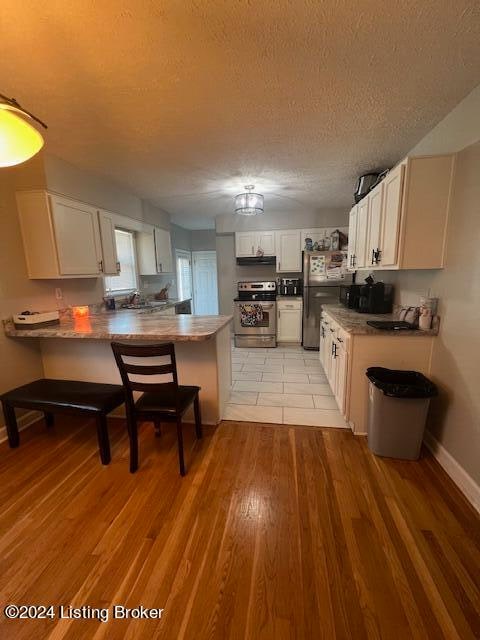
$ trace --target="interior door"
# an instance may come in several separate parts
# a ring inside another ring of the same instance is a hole
[[[217,268],[216,251],[197,251],[192,253],[193,265],[193,290],[194,312],[197,315],[218,315],[218,297]]]
[[[57,196],[50,196],[52,217],[55,234],[56,245],[60,275],[98,275],[102,274],[101,253],[101,246],[97,214],[97,210],[85,204]]]

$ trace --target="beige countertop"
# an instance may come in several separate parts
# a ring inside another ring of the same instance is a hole
[[[428,331],[418,330],[410,330],[404,331],[394,330],[390,331],[380,330],[367,325],[367,321],[375,320],[384,321],[398,320],[398,316],[394,314],[362,314],[338,304],[327,304],[322,306],[324,311],[348,333],[354,335],[383,335],[419,337],[434,336],[438,334],[438,321],[436,327]]]
[[[142,310],[122,310],[95,314],[91,313],[89,317],[75,320],[66,317],[62,318],[59,325],[47,326],[34,329],[16,329],[11,319],[4,321],[5,334],[10,337],[21,338],[55,338],[117,340],[153,340],[178,342],[207,340],[231,322],[232,316],[219,315],[215,316],[177,315],[164,315],[160,313],[146,313]]]

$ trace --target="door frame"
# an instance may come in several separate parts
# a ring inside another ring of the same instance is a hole
[[[192,251],[192,287],[193,291],[192,291],[194,306],[196,309],[196,291],[195,260],[196,256],[202,256],[209,255],[215,258],[216,271],[216,275],[215,280],[216,282],[217,314],[219,313],[219,297],[218,274],[218,267],[217,254],[216,250],[201,250],[197,251]]]

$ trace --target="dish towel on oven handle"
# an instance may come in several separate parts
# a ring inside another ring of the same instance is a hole
[[[240,317],[242,326],[248,327],[252,327],[263,321],[263,310],[261,305],[255,304],[240,304]]]

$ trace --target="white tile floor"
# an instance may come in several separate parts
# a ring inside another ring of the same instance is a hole
[[[319,361],[318,352],[304,350],[299,346],[281,346],[274,349],[249,349],[232,347],[232,373],[233,387],[224,417],[228,420],[260,422],[309,426],[325,426],[347,428],[345,421],[340,413]]]

